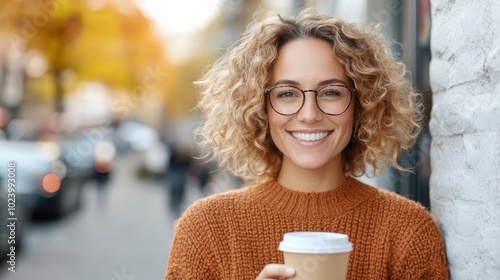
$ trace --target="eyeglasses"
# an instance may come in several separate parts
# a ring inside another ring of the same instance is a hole
[[[276,113],[287,116],[292,115],[300,111],[305,102],[305,92],[314,92],[317,106],[322,112],[328,115],[339,115],[345,112],[351,104],[352,94],[357,91],[353,88],[342,85],[336,84],[334,85],[327,85],[322,87],[317,90],[304,90],[292,85],[278,85],[265,89],[265,94],[268,94],[271,106]]]

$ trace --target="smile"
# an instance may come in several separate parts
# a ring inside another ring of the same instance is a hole
[[[323,139],[329,135],[329,132],[313,133],[303,133],[291,132],[292,136],[297,139],[303,141],[317,141]]]

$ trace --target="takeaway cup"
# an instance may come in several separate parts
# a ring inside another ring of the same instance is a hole
[[[296,272],[294,277],[289,279],[334,280],[344,280],[346,279],[349,256],[352,249],[352,243],[350,243],[347,235],[338,233],[322,232],[290,232],[284,234],[283,240],[279,243],[279,250],[283,252],[285,264],[294,268]]]

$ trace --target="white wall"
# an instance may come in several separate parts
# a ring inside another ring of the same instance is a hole
[[[431,155],[432,172],[430,186],[432,210],[439,220],[445,238],[452,279],[500,279],[500,1],[496,0],[467,1],[463,0],[431,0],[432,12],[432,29],[431,41],[432,59],[430,67],[430,75],[433,92],[433,105],[430,126],[432,136]]]

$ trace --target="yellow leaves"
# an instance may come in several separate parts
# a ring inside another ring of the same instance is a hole
[[[205,53],[205,54],[194,56],[188,61],[181,65],[177,65],[176,67],[172,67],[168,77],[168,85],[165,94],[166,94],[165,98],[166,106],[172,117],[177,117],[179,118],[184,117],[189,114],[194,114],[193,109],[197,103],[198,97],[197,92],[193,84],[194,81],[198,80],[201,76],[201,72],[211,63],[213,59],[212,55]]]
[[[123,59],[110,62],[111,61],[96,60],[80,64],[77,73],[77,79],[87,81],[99,80],[103,82],[109,86],[116,87],[131,88],[135,85],[132,73],[131,73],[128,61]]]
[[[33,80],[29,80],[27,84],[27,89],[31,94],[30,99],[32,99],[43,102],[48,102],[53,100],[53,93],[56,91],[54,77],[51,75],[45,75],[41,77]]]
[[[74,65],[78,72],[78,77],[85,80],[98,79],[103,81],[110,86],[129,88],[139,84],[141,78],[137,73],[143,69],[159,63],[163,63],[164,57],[159,39],[153,36],[148,20],[137,13],[126,16],[108,7],[97,11],[89,10],[83,10],[81,13],[83,29],[81,34],[74,44],[69,46]]]

